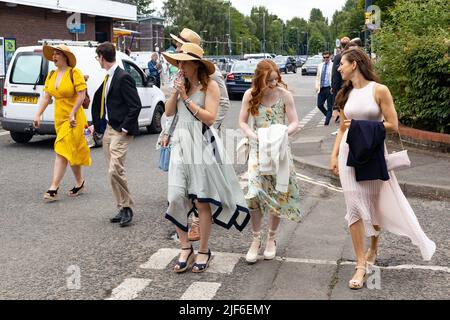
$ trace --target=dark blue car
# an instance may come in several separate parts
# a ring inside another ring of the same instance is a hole
[[[254,74],[257,63],[261,60],[248,60],[244,61],[238,61],[233,64],[230,71],[226,77],[226,84],[228,92],[230,99],[232,99],[238,95],[242,95],[247,90],[251,87]]]

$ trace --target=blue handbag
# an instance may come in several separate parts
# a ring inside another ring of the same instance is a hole
[[[165,148],[161,147],[160,151],[159,166],[160,169],[166,172],[169,170],[170,156],[171,150],[171,146],[169,146]]]

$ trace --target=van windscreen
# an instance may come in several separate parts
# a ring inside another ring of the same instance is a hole
[[[17,56],[12,69],[10,80],[11,83],[16,84],[28,84],[33,85],[35,84],[42,85],[44,80],[41,74],[42,54],[40,53],[25,53],[17,55]]]

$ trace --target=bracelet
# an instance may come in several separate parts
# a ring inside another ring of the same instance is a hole
[[[186,106],[192,101],[192,99],[188,97],[189,98],[187,98],[184,100],[183,100]]]
[[[199,107],[201,106],[198,106],[196,112],[192,115],[196,116],[201,108]]]

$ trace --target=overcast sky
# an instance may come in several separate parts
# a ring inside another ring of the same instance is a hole
[[[231,2],[233,7],[237,8],[240,12],[246,15],[249,15],[252,7],[262,5],[268,8],[269,12],[276,15],[285,21],[293,18],[294,17],[300,17],[308,20],[312,8],[319,8],[322,12],[324,16],[328,18],[330,23],[335,11],[341,9],[347,0],[232,0]],[[153,7],[158,10],[162,8],[164,0],[153,0]]]

